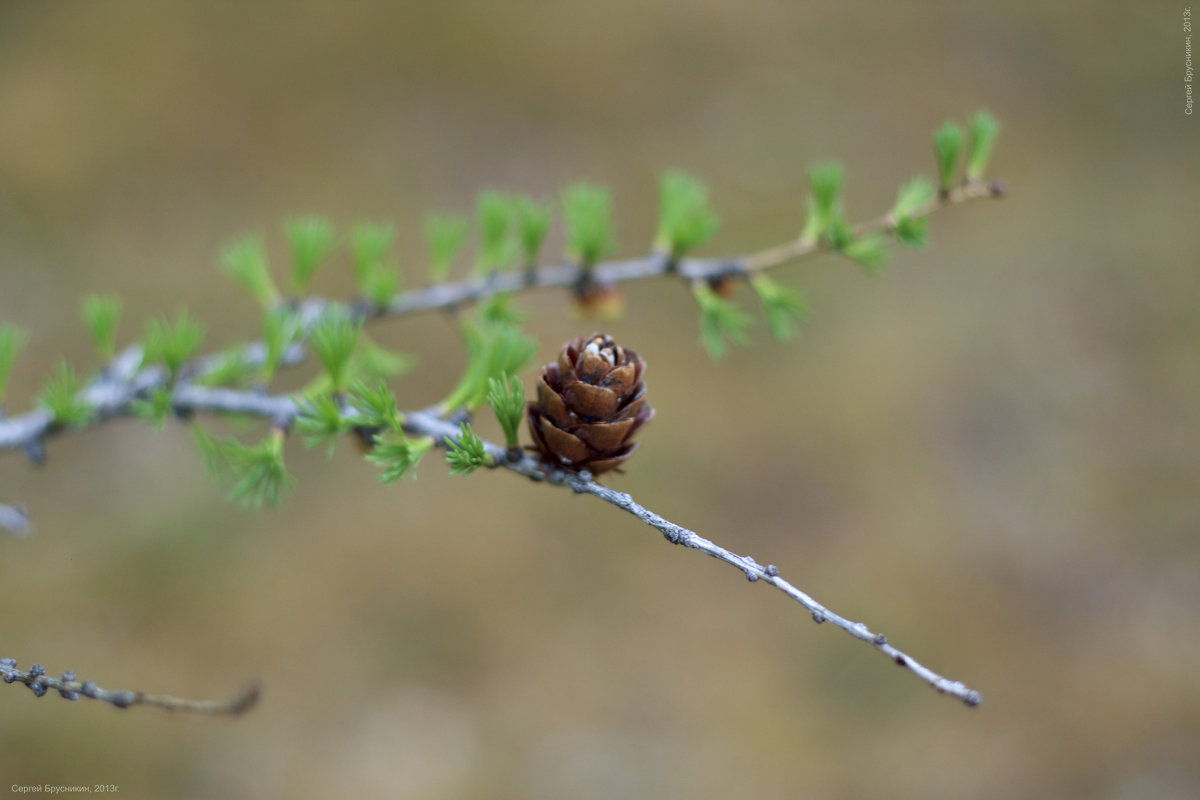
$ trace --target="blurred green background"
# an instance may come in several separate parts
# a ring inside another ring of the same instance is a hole
[[[0,654],[116,687],[223,698],[253,676],[266,683],[263,705],[241,720],[186,717],[0,690],[0,784],[114,784],[124,797],[854,798],[1193,797],[1200,780],[1200,544],[1200,276],[1195,241],[1200,165],[1196,118],[1184,116],[1182,6],[1169,4],[658,2],[601,3],[6,3],[0,10],[0,317],[33,332],[10,386],[10,412],[25,411],[57,355],[96,367],[76,310],[84,292],[116,292],[127,302],[121,341],[136,336],[148,316],[185,307],[210,323],[210,347],[255,334],[258,311],[213,268],[221,245],[255,229],[280,253],[279,222],[294,212],[396,222],[408,285],[423,281],[422,217],[431,210],[468,211],[484,186],[554,196],[566,182],[587,178],[613,187],[622,254],[642,254],[653,234],[656,173],[680,167],[708,180],[724,227],[706,253],[739,253],[786,241],[799,230],[807,165],[836,158],[847,164],[849,217],[875,217],[913,173],[933,173],[928,136],[939,123],[987,106],[1004,125],[991,172],[1009,181],[1010,197],[937,213],[928,252],[901,251],[877,280],[829,257],[782,269],[778,278],[807,292],[813,312],[797,342],[773,344],[759,325],[753,346],[715,364],[701,351],[691,296],[668,279],[629,286],[626,316],[606,329],[646,357],[655,418],[626,474],[608,481],[664,515],[766,563],[847,617],[862,620],[932,667],[982,690],[985,704],[969,711],[731,568],[679,548],[610,506],[498,473],[454,479],[431,457],[417,479],[386,488],[348,445],[333,457],[289,445],[298,489],[278,512],[239,512],[207,480],[185,429],[121,422],[51,442],[48,465],[36,471],[13,453],[0,460],[0,500],[28,505],[37,534],[0,540]],[[459,373],[463,355],[442,315],[382,323],[377,337],[420,358],[420,372],[395,384],[403,408],[436,401]],[[527,297],[545,361],[564,339],[592,331],[555,291]],[[318,274],[316,291],[342,297],[352,290],[344,267]]]

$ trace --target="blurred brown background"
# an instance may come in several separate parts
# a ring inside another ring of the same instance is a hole
[[[334,456],[288,447],[299,489],[278,512],[238,512],[209,481],[182,425],[157,434],[127,421],[54,441],[40,471],[11,454],[0,460],[0,501],[27,503],[37,527],[32,539],[0,538],[0,654],[116,687],[224,697],[255,675],[267,685],[263,705],[242,720],[184,717],[0,690],[0,784],[120,785],[122,797],[854,798],[1193,797],[1200,782],[1200,558],[1200,324],[1196,246],[1200,120],[1184,116],[1182,6],[1172,4],[648,2],[601,3],[6,3],[0,10],[0,315],[34,334],[11,383],[9,411],[25,411],[57,355],[95,367],[76,309],[85,291],[117,292],[127,301],[121,341],[136,336],[148,316],[185,306],[209,322],[211,347],[256,333],[257,309],[213,269],[218,248],[245,231],[263,230],[279,254],[278,222],[297,211],[395,222],[409,286],[422,281],[424,213],[470,209],[477,189],[491,186],[551,196],[572,179],[612,186],[622,254],[643,253],[653,232],[656,172],[681,167],[708,180],[724,225],[707,253],[739,253],[784,241],[799,230],[808,164],[837,157],[847,165],[850,218],[875,216],[910,175],[934,170],[927,138],[940,122],[988,106],[1005,125],[991,171],[1009,180],[1011,197],[937,213],[927,253],[900,252],[878,280],[830,258],[782,269],[779,278],[806,291],[813,311],[798,342],[773,344],[759,326],[754,346],[714,365],[700,349],[691,297],[671,280],[630,286],[627,315],[608,330],[644,354],[657,418],[617,486],[673,520],[765,561],[834,609],[881,631],[920,660],[983,691],[984,706],[970,711],[726,566],[676,548],[614,508],[497,473],[451,479],[437,457],[421,465],[419,480],[385,488],[349,446]],[[405,408],[441,398],[462,362],[447,320],[433,315],[379,325],[378,337],[419,357],[420,372],[396,384]],[[590,331],[553,291],[527,297],[545,360],[563,339]],[[345,268],[321,272],[315,289],[334,296],[350,292]]]

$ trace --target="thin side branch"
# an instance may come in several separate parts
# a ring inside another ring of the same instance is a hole
[[[871,632],[864,623],[851,621],[835,613],[783,578],[774,564],[762,565],[751,557],[737,554],[651,511],[638,503],[628,494],[610,489],[591,479],[589,475],[548,468],[530,455],[514,457],[502,446],[484,441],[484,446],[495,468],[503,468],[535,481],[566,487],[579,494],[591,495],[631,514],[662,533],[669,542],[697,550],[737,568],[750,580],[768,583],[802,605],[818,623],[828,621],[852,636],[870,644],[898,665],[906,668],[939,692],[953,696],[970,706],[979,705],[982,695],[962,683],[945,678],[891,645],[883,634]],[[268,395],[256,392],[182,384],[176,387],[174,401],[176,410],[182,414],[205,413],[250,415],[265,418],[281,428],[288,428],[299,412],[296,398],[289,395]],[[431,437],[442,448],[459,439],[458,424],[440,416],[436,409],[403,413],[405,431],[411,435]],[[138,702],[188,710],[203,710],[195,702],[138,693],[119,694],[124,699],[139,697]],[[125,400],[124,405],[108,405],[106,409],[109,417],[129,412],[133,394],[128,386],[124,392],[110,386],[106,391]],[[58,688],[53,679],[39,679],[51,688]],[[13,671],[20,681],[30,683],[18,676],[29,674]]]
[[[400,294],[384,309],[377,310],[374,316],[393,316],[425,311],[450,309],[482,300],[499,293],[539,288],[578,286],[585,277],[597,284],[607,285],[665,275],[676,275],[688,282],[744,277],[781,266],[794,260],[829,251],[825,242],[799,239],[755,253],[729,258],[687,258],[676,261],[659,252],[642,258],[598,263],[587,273],[580,264],[568,264],[546,267],[523,273],[515,272],[495,273],[486,278],[439,285]],[[913,213],[912,217],[925,217],[944,207],[1003,194],[1003,186],[971,181],[940,197]],[[873,232],[891,232],[898,220],[889,212],[854,227],[856,235]]]
[[[800,239],[758,253],[730,259],[674,259],[658,253],[639,259],[597,263],[589,273],[577,264],[546,267],[521,273],[498,273],[484,279],[439,285],[398,295],[384,307],[368,308],[359,304],[349,308],[364,318],[373,319],[433,310],[448,310],[504,292],[546,287],[578,286],[585,279],[604,285],[671,274],[690,282],[748,276],[827,249],[825,243]],[[732,552],[636,503],[631,496],[599,485],[587,475],[549,469],[529,455],[514,455],[492,442],[483,443],[495,467],[598,498],[633,515],[661,532],[669,542],[698,550],[739,569],[749,580],[769,583],[802,605],[818,623],[827,621],[872,646],[940,692],[954,696],[969,706],[979,705],[981,694],[959,682],[944,678],[889,644],[886,638],[831,611],[780,576],[778,568]],[[241,414],[269,418],[276,427],[286,430],[299,412],[293,396],[202,386],[193,381],[215,368],[218,356],[199,358],[180,371],[172,391],[173,408],[182,417],[196,412]],[[168,371],[158,366],[142,367],[142,346],[136,344],[126,349],[78,395],[92,411],[92,424],[132,414],[133,402],[168,384]],[[76,693],[122,706],[137,704],[208,713],[239,713],[254,704],[258,689],[252,689],[230,702],[196,701],[139,692],[108,692],[90,683],[78,683],[73,676],[57,679],[15,669],[15,662],[2,660],[0,668],[6,682],[22,681],[40,695],[54,688],[66,697]],[[63,432],[47,409],[41,408],[14,417],[0,418],[0,451],[23,448],[34,462],[42,458],[45,438]],[[409,434],[432,437],[443,448],[460,437],[457,425],[429,409],[404,414],[404,428]],[[941,196],[918,213],[921,217],[942,207],[1002,193],[999,184],[969,183]],[[339,304],[313,297],[297,306],[304,325],[310,325],[325,309]],[[856,232],[892,231],[897,222],[890,213],[858,226]],[[249,367],[260,364],[266,359],[266,346],[260,342],[245,346],[241,356]],[[283,363],[294,364],[303,359],[304,347],[291,347]]]
[[[954,697],[971,707],[979,705],[982,699],[981,694],[962,683],[945,678],[891,645],[883,634],[872,632],[864,623],[851,621],[832,611],[780,576],[780,570],[773,564],[761,565],[752,557],[736,554],[689,529],[676,524],[639,504],[628,494],[609,489],[585,475],[556,470],[547,471],[537,460],[527,455],[512,461],[503,447],[489,442],[484,443],[496,466],[507,469],[532,479],[566,487],[577,493],[594,496],[633,515],[662,533],[668,542],[697,550],[737,568],[752,582],[762,581],[770,584],[803,606],[817,623],[828,621],[852,636],[870,644],[898,665],[906,668],[937,691]],[[458,440],[458,428],[430,411],[405,414],[405,428],[412,433],[432,436],[440,443]]]
[[[319,297],[310,298],[297,305],[301,320],[307,328],[329,308],[340,307],[370,320],[436,310],[449,310],[502,293],[542,288],[578,286],[584,278],[604,286],[671,274],[689,282],[744,277],[829,250],[824,242],[800,239],[745,256],[722,259],[683,259],[675,262],[664,254],[652,254],[639,259],[599,262],[587,273],[581,264],[566,264],[522,272],[493,273],[485,279],[471,279],[400,293],[386,307],[368,308],[360,303],[349,306]],[[152,390],[166,386],[168,371],[158,366],[142,368],[142,347],[136,344],[127,348],[81,392],[81,398],[93,411],[92,424],[124,414],[130,400],[147,396]],[[44,438],[65,431],[54,426],[52,414],[43,407],[16,416],[0,417],[0,451],[24,448],[34,462],[41,461]],[[944,207],[1002,194],[1001,184],[967,183],[922,207],[914,216],[926,216]],[[218,366],[220,355],[210,355],[195,360],[180,372],[183,377],[203,376]],[[854,227],[857,233],[893,230],[897,221],[890,212]],[[253,341],[242,350],[243,363],[250,367],[261,365],[266,357],[266,344]],[[284,366],[302,362],[305,348],[294,344],[283,360]]]
[[[42,697],[50,690],[56,690],[65,700],[76,701],[80,696],[108,703],[118,708],[126,708],[138,705],[150,706],[165,710],[218,715],[239,715],[253,708],[261,697],[261,689],[258,684],[250,684],[240,693],[228,701],[196,700],[160,694],[152,694],[141,691],[103,689],[91,681],[78,681],[73,671],[64,672],[61,678],[47,676],[41,664],[35,664],[27,671],[18,669],[13,658],[0,659],[0,675],[5,683],[22,683],[29,687],[36,697]]]

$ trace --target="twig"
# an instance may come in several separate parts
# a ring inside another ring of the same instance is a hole
[[[64,672],[60,678],[48,676],[41,664],[35,664],[27,671],[16,669],[16,660],[9,658],[0,659],[0,675],[5,683],[22,683],[29,687],[38,698],[42,697],[50,690],[56,690],[64,699],[75,701],[81,696],[109,703],[118,708],[126,708],[136,705],[146,705],[166,710],[218,715],[241,715],[256,705],[261,695],[261,687],[256,683],[250,684],[240,693],[228,701],[196,700],[167,695],[125,690],[106,690],[89,681],[78,681],[73,670]]]
[[[612,285],[627,281],[674,274],[688,283],[730,277],[745,277],[757,272],[775,268],[797,259],[830,250],[825,242],[798,239],[779,246],[743,256],[705,259],[691,258],[672,260],[666,254],[656,253],[642,258],[598,263],[585,275],[595,284]],[[486,278],[439,285],[400,294],[385,307],[374,312],[373,316],[392,316],[424,311],[447,309],[482,300],[499,293],[539,288],[577,286],[586,272],[580,264],[564,264],[523,272],[494,273]],[[911,216],[924,217],[944,207],[1003,194],[1003,184],[972,182],[959,187],[918,209]],[[853,228],[856,234],[892,231],[898,220],[889,212]]]
[[[635,502],[630,495],[605,488],[586,475],[547,469],[530,455],[515,458],[498,444],[484,442],[494,466],[600,498],[659,530],[670,543],[696,549],[737,568],[750,580],[767,582],[801,604],[818,623],[828,620],[851,635],[871,645],[939,691],[975,707],[982,700],[979,693],[959,682],[944,678],[889,644],[886,637],[834,613],[780,576],[778,568],[732,552],[690,530],[665,519]],[[598,263],[587,275],[593,281],[604,285],[674,273],[689,282],[748,276],[827,249],[825,243],[802,239],[736,259],[670,259],[661,253],[638,259]],[[455,308],[503,292],[578,284],[585,271],[579,264],[569,264],[516,273],[493,274],[484,280],[468,280],[400,294],[384,307],[369,309],[357,304],[352,309],[368,319]],[[277,426],[287,428],[299,412],[294,397],[196,385],[187,378],[201,376],[216,367],[216,355],[196,360],[181,372],[172,395],[173,409],[181,415],[199,412],[244,414],[269,418]],[[131,413],[133,401],[168,382],[167,370],[154,366],[142,368],[142,348],[136,344],[126,350],[79,394],[98,422]],[[106,693],[93,685],[16,671],[15,664],[0,663],[6,681],[18,680],[43,693],[46,687],[58,689],[66,696],[74,691],[119,705],[142,703],[175,710],[238,713],[254,703],[256,688],[227,705],[133,692]],[[48,409],[37,409],[15,417],[0,418],[0,450],[25,448],[36,461],[45,437],[61,432]],[[458,441],[458,427],[432,410],[404,414],[406,432],[431,437],[441,446]],[[938,198],[915,215],[924,216],[943,206],[1003,193],[1000,184],[968,183]],[[303,325],[309,326],[328,307],[339,305],[315,296],[298,306]],[[896,222],[890,213],[856,227],[858,233],[893,230]],[[265,344],[256,341],[242,351],[246,365],[260,364],[266,357]],[[303,348],[293,345],[283,362],[296,363],[303,358]]]
[[[493,273],[484,279],[470,279],[397,294],[386,307],[368,308],[359,303],[348,305],[313,296],[297,306],[302,325],[308,329],[326,310],[337,307],[349,310],[369,320],[428,311],[453,309],[504,292],[577,285],[585,272],[579,264],[567,264],[520,272]],[[674,261],[662,254],[652,254],[643,258],[597,263],[587,275],[592,282],[607,285],[671,274],[689,283],[726,277],[744,277],[828,250],[826,243],[799,239],[752,254],[727,259],[685,259]],[[157,366],[142,368],[142,347],[136,344],[127,348],[81,392],[81,398],[93,411],[93,424],[123,414],[132,398],[146,396],[151,390],[164,387],[169,377],[166,370]],[[41,457],[41,442],[48,436],[68,430],[54,427],[52,414],[43,407],[16,416],[0,417],[0,451],[25,448],[35,462]],[[1000,183],[987,184],[967,183],[921,208],[913,216],[927,216],[940,208],[982,198],[999,196],[1004,191]],[[183,376],[202,376],[220,364],[220,354],[199,358],[180,371]],[[242,348],[243,364],[256,367],[265,361],[267,349],[263,342],[253,342]],[[893,230],[896,222],[890,212],[855,227],[858,233]],[[293,344],[283,360],[284,366],[302,362],[305,348]]]
[[[743,265],[747,271],[769,269],[799,258],[823,251],[827,249],[822,242],[800,237],[793,241],[744,258]],[[942,207],[982,198],[1003,196],[1005,189],[1004,184],[998,180],[988,183],[972,181],[955,188],[920,207],[909,216],[916,218],[925,217]],[[891,232],[898,222],[895,216],[890,212],[873,220],[855,225],[852,232],[856,236],[877,232]]]
[[[566,487],[577,493],[591,495],[627,512],[660,531],[669,542],[697,550],[737,568],[750,580],[769,583],[803,606],[818,623],[828,621],[852,636],[872,645],[895,663],[908,669],[940,693],[950,694],[970,706],[979,705],[982,695],[960,682],[948,680],[890,644],[884,635],[870,631],[864,623],[851,621],[835,613],[783,578],[775,565],[761,565],[752,557],[736,554],[689,529],[676,524],[640,505],[628,494],[609,489],[585,475],[548,469],[529,454],[512,460],[504,447],[485,440],[484,447],[493,460],[493,468],[504,468],[533,480]],[[185,385],[177,387],[174,401],[177,409],[191,413],[232,413],[264,417],[277,425],[288,426],[298,413],[297,401],[290,395],[267,395],[253,392]],[[405,431],[413,435],[431,437],[442,447],[460,438],[457,424],[439,416],[435,409],[403,413]]]
[[[781,577],[775,565],[761,565],[753,558],[734,553],[688,529],[671,522],[634,501],[630,495],[604,487],[586,475],[547,469],[531,455],[524,455],[513,459],[504,447],[485,441],[483,445],[493,461],[492,468],[504,468],[533,480],[566,487],[577,493],[592,495],[633,515],[660,531],[669,542],[697,550],[737,568],[751,581],[763,581],[774,586],[802,605],[817,622],[829,621],[851,635],[874,646],[897,664],[907,668],[939,692],[954,696],[970,706],[979,705],[981,694],[961,683],[944,678],[889,644],[885,636],[871,632],[864,623],[852,622],[833,612]],[[269,418],[276,426],[288,427],[300,411],[295,398],[289,395],[268,395],[256,392],[182,384],[176,387],[173,403],[179,412],[241,414]],[[432,410],[403,413],[404,429],[410,434],[430,437],[442,447],[459,439],[459,427]],[[108,406],[110,417],[127,410],[133,395],[113,390],[116,395],[128,397],[125,408]]]
[[[23,538],[29,534],[31,526],[26,510],[21,507],[0,503],[0,526],[14,536]]]
[[[493,459],[493,467],[501,467],[533,479],[567,487],[577,493],[592,495],[633,515],[660,531],[669,542],[697,550],[737,568],[752,582],[763,581],[772,585],[803,606],[818,623],[828,621],[856,638],[872,645],[898,665],[908,669],[940,693],[951,695],[969,706],[978,706],[982,699],[980,693],[958,681],[952,681],[931,670],[888,643],[886,635],[871,632],[863,622],[852,622],[830,610],[783,578],[775,564],[761,565],[751,557],[736,554],[688,529],[674,523],[640,505],[628,494],[609,489],[585,475],[557,470],[547,471],[536,459],[527,455],[512,461],[503,447],[486,441],[484,446]],[[410,433],[433,436],[442,445],[448,440],[458,441],[458,427],[429,411],[405,414],[405,427]]]

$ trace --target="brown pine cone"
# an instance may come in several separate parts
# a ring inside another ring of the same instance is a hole
[[[645,402],[645,386],[641,379],[646,365],[634,351],[619,346],[606,334],[595,334],[566,342],[556,362],[545,365],[541,371],[537,387],[538,401],[528,403],[528,424],[535,446],[546,462],[576,470],[589,470],[594,476],[617,468],[638,446],[629,439],[654,416],[654,410]]]

